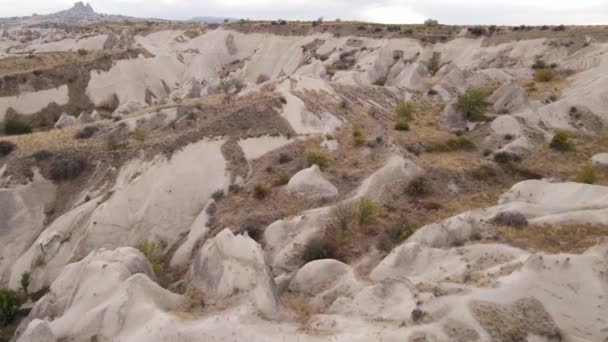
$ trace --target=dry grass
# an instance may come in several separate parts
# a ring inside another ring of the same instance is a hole
[[[110,54],[110,52],[100,50],[96,51],[90,51],[87,55],[82,55],[76,52],[63,51],[59,52],[44,52],[28,55],[16,56],[12,56],[0,59],[0,76],[25,72],[35,70],[46,69],[62,65],[71,64],[88,61],[91,61]]]
[[[16,156],[28,156],[35,152],[43,149],[57,151],[77,147],[87,148],[96,144],[93,140],[78,140],[74,139],[74,135],[84,126],[71,126],[60,130],[58,129],[47,131],[21,135],[3,137],[2,140],[7,140],[16,144],[18,148],[14,151]]]
[[[310,299],[290,293],[286,291],[281,297],[280,300],[284,307],[296,314],[297,318],[300,323],[306,323],[310,317],[321,312],[320,308],[316,308],[310,303]]]
[[[527,90],[528,94],[531,99],[539,100],[543,100],[546,93],[550,93],[559,94],[564,90],[568,88],[571,84],[570,80],[562,76],[557,75],[554,79],[548,82],[536,82],[532,80],[522,80],[521,83],[522,87]]]
[[[544,176],[565,180],[576,181],[576,178],[582,168],[588,164],[590,158],[595,154],[605,152],[606,146],[608,146],[608,129],[596,134],[577,131],[568,132],[574,145],[575,150],[563,152],[552,149],[546,144],[535,149],[530,156],[526,157],[521,166],[526,169]],[[597,180],[596,184],[604,185],[608,185],[608,171],[605,167],[596,169]]]
[[[608,235],[608,226],[602,225],[555,225],[551,226],[539,225],[530,225],[522,229],[512,227],[500,226],[496,227],[498,238],[501,241],[524,247],[526,249],[534,252],[565,253],[581,253],[591,247],[596,245],[600,240]]]
[[[398,145],[404,146],[410,143],[421,142],[443,141],[454,136],[440,129],[439,124],[440,119],[439,117],[444,107],[443,105],[431,102],[426,99],[423,99],[415,104],[418,109],[414,114],[412,118],[408,123],[410,127],[409,131],[404,133],[400,132],[392,132],[393,138]]]

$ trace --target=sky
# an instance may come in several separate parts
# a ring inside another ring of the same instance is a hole
[[[433,18],[444,24],[549,25],[591,25],[608,24],[608,0],[90,0],[89,2],[98,13],[122,14],[131,16],[170,19],[186,19],[196,16],[209,16],[257,19],[311,20],[320,17],[327,19],[358,20],[388,23],[420,23],[429,18]],[[32,13],[45,14],[69,8],[75,0],[0,0],[0,17],[32,15]]]

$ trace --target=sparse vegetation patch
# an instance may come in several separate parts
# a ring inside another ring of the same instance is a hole
[[[456,108],[465,114],[466,118],[471,121],[483,121],[486,119],[485,114],[488,108],[491,104],[487,101],[488,95],[485,91],[480,89],[470,88],[465,93],[460,95],[457,100],[456,104]]]
[[[18,135],[31,133],[32,131],[31,127],[25,123],[17,119],[7,119],[4,124],[4,131],[6,135]]]
[[[157,243],[153,241],[144,241],[137,246],[137,248],[146,258],[150,264],[152,269],[156,276],[159,276],[162,270],[161,257]]]
[[[574,149],[574,145],[571,140],[567,132],[566,132],[562,130],[557,130],[550,143],[550,147],[556,150],[561,151],[571,151]]]
[[[309,152],[307,155],[307,163],[309,167],[313,165],[317,165],[322,171],[325,171],[329,166],[329,160],[325,155],[320,152],[312,151],[314,152]]]

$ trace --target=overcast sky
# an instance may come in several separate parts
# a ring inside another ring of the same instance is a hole
[[[562,24],[581,25],[608,24],[608,0],[91,0],[90,3],[97,12],[144,17],[151,17],[171,19],[186,19],[196,16],[213,16],[258,19],[315,19],[322,16],[327,19],[340,18],[344,20],[351,19],[389,23],[419,23],[428,18],[435,18],[446,24],[503,24],[507,25]],[[32,15],[32,13],[45,14],[69,8],[75,0],[0,0],[0,17]]]

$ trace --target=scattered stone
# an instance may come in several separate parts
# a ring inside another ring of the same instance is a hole
[[[62,129],[66,127],[72,126],[78,123],[76,118],[67,114],[64,112],[57,121],[54,126],[55,129]]]

